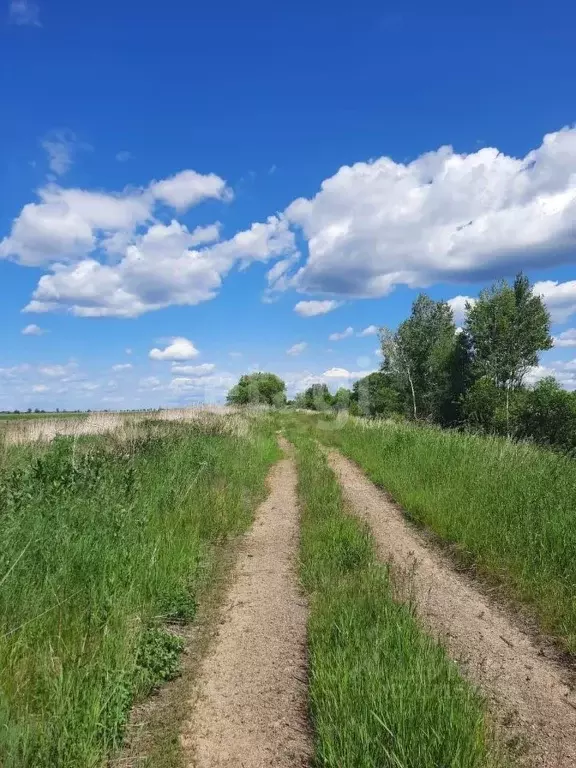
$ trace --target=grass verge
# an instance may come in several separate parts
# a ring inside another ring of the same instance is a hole
[[[165,628],[166,624],[192,621],[199,596],[214,572],[217,544],[248,527],[255,504],[262,498],[267,470],[277,455],[275,441],[263,418],[233,433],[224,417],[207,426],[164,422],[143,423],[127,442],[114,434],[76,439],[58,438],[52,444],[10,448],[0,467],[0,697],[0,764],[5,768],[99,766],[121,743],[130,706],[162,682],[178,674],[181,640]]]
[[[309,643],[309,665],[310,705],[315,737],[315,765],[330,768],[479,768],[494,765],[482,699],[446,655],[444,649],[421,630],[409,604],[396,602],[389,570],[376,562],[373,540],[365,527],[345,510],[339,485],[317,444],[307,436],[301,420],[284,417],[289,437],[296,444],[299,473],[299,495],[302,507],[301,579],[310,596]]]
[[[443,540],[451,544],[460,559],[504,586],[509,594],[526,605],[535,613],[542,628],[553,635],[571,652],[576,652],[576,527],[573,520],[576,503],[576,461],[548,450],[497,438],[445,431],[436,428],[394,423],[350,420],[334,428],[336,421],[316,431],[321,439],[337,447],[358,464],[374,482],[383,487],[398,501],[413,520],[428,527]]]

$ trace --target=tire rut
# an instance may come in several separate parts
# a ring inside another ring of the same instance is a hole
[[[306,626],[307,610],[295,570],[299,536],[299,515],[296,493],[297,476],[293,460],[285,457],[274,466],[269,477],[270,496],[259,506],[252,529],[246,536],[235,567],[215,638],[202,666],[190,721],[186,725],[182,738],[185,763],[189,768],[261,768],[269,766],[297,768],[308,765],[311,752],[307,716]]]
[[[330,463],[341,483],[346,500],[353,510],[368,523],[374,535],[380,555],[410,577],[409,587],[420,618],[434,636],[439,638],[470,679],[476,683],[487,697],[501,737],[510,746],[514,746],[520,764],[542,768],[574,768],[576,764],[576,698],[570,686],[565,682],[567,675],[562,666],[544,656],[542,651],[501,608],[491,602],[464,577],[455,572],[447,559],[424,543],[422,538],[407,524],[398,508],[350,461],[334,450],[329,453]]]

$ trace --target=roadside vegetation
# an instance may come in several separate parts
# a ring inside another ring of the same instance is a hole
[[[567,391],[559,382],[539,368],[540,354],[553,346],[550,317],[542,298],[535,293],[528,279],[520,272],[512,283],[500,281],[481,291],[479,297],[465,302],[463,324],[457,328],[452,307],[445,301],[435,301],[422,292],[413,303],[410,315],[393,330],[383,326],[378,329],[382,359],[379,369],[356,381],[351,388],[341,387],[333,393],[323,381],[315,382],[291,400],[286,397],[286,384],[273,373],[258,372],[242,377],[228,395],[228,403],[236,405],[259,404],[327,412],[347,411],[353,415],[411,421],[476,433],[505,436],[512,439],[532,442],[572,455],[576,454],[576,392]]]
[[[373,541],[367,529],[354,517],[347,514],[337,480],[302,417],[282,417],[289,438],[297,446],[298,486],[302,508],[301,579],[310,596],[309,643],[309,696],[315,743],[315,765],[331,768],[438,768],[485,768],[496,763],[489,746],[489,731],[480,697],[462,677],[441,646],[421,630],[409,602],[394,600],[399,588],[386,567],[377,563]]]
[[[574,525],[574,510],[576,506],[576,464],[572,458],[524,443],[515,443],[504,438],[462,433],[407,423],[359,419],[337,420],[308,417],[320,427],[315,433],[321,440],[336,447],[363,468],[371,479],[390,493],[402,506],[412,520],[428,527],[443,540],[451,544],[460,560],[505,586],[510,594],[531,607],[545,630],[553,634],[572,652],[576,651],[576,604],[574,600],[576,581],[576,529]]]
[[[461,559],[504,586],[512,597],[530,606],[544,630],[555,635],[568,650],[576,652],[576,604],[573,597],[576,586],[576,530],[572,521],[576,502],[576,392],[567,391],[550,376],[534,382],[542,353],[553,346],[550,317],[543,301],[522,273],[511,283],[502,280],[481,291],[477,300],[466,301],[462,326],[457,329],[451,306],[421,293],[413,303],[411,313],[395,330],[380,327],[381,368],[356,382],[351,390],[343,388],[334,393],[322,381],[313,384],[286,405],[331,416],[344,413],[365,418],[317,433],[341,449],[367,471],[370,477],[392,494],[414,520],[427,526],[456,549]]]
[[[323,412],[347,410],[353,415],[412,421],[534,442],[569,454],[576,452],[576,393],[567,391],[552,376],[534,380],[541,352],[551,348],[550,317],[540,296],[535,295],[527,278],[520,273],[512,284],[501,281],[482,291],[478,299],[466,303],[463,326],[457,329],[452,309],[447,302],[434,300],[421,293],[414,302],[410,316],[394,330],[384,327],[379,328],[382,362],[379,369],[355,382],[351,389],[340,388],[333,394],[323,382],[313,384],[287,404],[292,407]]]
[[[143,420],[129,433],[114,431],[104,436],[58,437],[49,443],[6,445],[0,459],[0,762],[3,768],[70,768],[98,766],[120,746],[130,706],[178,672],[178,657],[183,645],[174,626],[192,620],[204,587],[212,575],[220,542],[248,527],[254,508],[263,495],[266,472],[278,452],[265,418],[207,415],[191,423]]]

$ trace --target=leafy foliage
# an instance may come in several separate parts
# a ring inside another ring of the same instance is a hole
[[[527,372],[539,363],[539,354],[551,347],[550,317],[541,297],[535,295],[527,277],[520,273],[511,284],[503,280],[482,291],[477,302],[467,304],[464,329],[456,328],[451,308],[446,301],[435,301],[422,292],[413,303],[410,316],[393,331],[385,327],[379,331],[383,361],[380,369],[355,382],[351,391],[341,387],[333,396],[326,384],[317,383],[298,394],[290,405],[314,411],[348,411],[352,414],[366,417],[403,418],[436,423],[446,427],[474,430],[531,440],[569,452],[576,450],[576,422],[573,415],[575,398],[551,381],[531,389],[524,384]],[[268,377],[272,374],[253,374],[257,378],[243,377],[229,395],[229,402],[282,402],[282,397],[260,395],[258,377]]]
[[[304,407],[311,410],[324,411],[330,409],[334,402],[334,400],[326,384],[317,383],[308,388],[304,394]]]
[[[354,413],[369,417],[379,416],[383,417],[390,416],[400,410],[400,394],[394,385],[394,379],[390,374],[382,372],[375,372],[357,381],[353,386],[352,401],[354,405]]]
[[[183,647],[183,639],[160,627],[151,626],[142,634],[136,658],[135,685],[140,695],[148,695],[154,688],[162,683],[172,679],[179,674],[179,660]]]
[[[409,404],[409,410],[415,418],[439,418],[449,390],[449,363],[455,343],[455,328],[452,312],[448,304],[443,301],[434,301],[424,294],[420,294],[413,304],[410,317],[401,323],[397,331],[393,333],[384,328],[382,334],[382,347],[385,359],[383,369],[395,377],[399,393],[404,403]]]
[[[264,405],[280,407],[286,403],[286,387],[285,382],[273,373],[257,372],[252,374],[243,375],[235,386],[229,392],[227,396],[227,402],[232,405]]]
[[[341,386],[337,391],[333,399],[333,406],[336,411],[345,411],[349,409],[352,401],[352,394],[350,390]]]
[[[516,424],[516,433],[518,437],[531,439],[543,445],[555,446],[573,454],[576,450],[576,394],[562,389],[554,379],[550,377],[542,380],[531,390],[524,393],[518,405],[515,418]]]
[[[478,300],[473,306],[469,306],[464,330],[471,342],[474,366],[478,374],[490,378],[498,388],[511,389],[519,387],[530,367],[537,365],[539,352],[551,348],[552,340],[549,333],[550,319],[549,314],[541,298],[533,294],[528,278],[519,273],[512,286],[504,280],[481,292]]]

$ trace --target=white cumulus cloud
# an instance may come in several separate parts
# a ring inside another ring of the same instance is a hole
[[[24,335],[42,335],[47,332],[39,326],[35,324],[29,324],[22,329],[21,333]]]
[[[306,342],[301,342],[295,344],[288,349],[286,354],[292,356],[297,356],[301,354],[308,346]]]
[[[553,377],[558,381],[561,386],[568,390],[576,390],[576,359],[566,361],[554,361],[545,365],[539,365],[534,367],[529,370],[524,380],[526,384],[533,385],[544,378]]]
[[[335,309],[340,306],[340,302],[333,300],[312,300],[308,301],[301,301],[296,304],[294,308],[294,311],[303,317],[310,317],[325,314]]]
[[[215,243],[204,248],[197,248],[198,243],[216,239],[219,225],[198,228],[192,232],[174,219],[169,225],[154,224],[142,235],[138,235],[126,249],[123,258],[113,263],[103,263],[91,257],[68,265],[58,264],[53,267],[53,274],[43,275],[25,311],[44,312],[66,309],[76,316],[102,316],[135,317],[149,311],[173,305],[194,305],[217,296],[223,278],[235,265],[246,266],[255,261],[266,261],[294,249],[294,238],[285,221],[276,217],[270,217],[267,222],[254,224],[250,229],[238,233],[229,240]]]
[[[335,367],[326,371],[322,374],[322,378],[326,380],[356,380],[362,378],[370,373],[374,372],[374,370],[350,371],[344,368]]]
[[[542,145],[521,158],[509,157],[495,148],[485,148],[469,154],[458,154],[449,146],[423,154],[408,165],[387,157],[343,167],[333,176],[325,180],[315,198],[295,200],[285,214],[300,229],[308,242],[309,257],[293,278],[292,285],[303,291],[330,293],[343,296],[373,297],[385,295],[397,285],[426,286],[434,282],[494,278],[522,268],[548,267],[570,260],[576,246],[576,127],[545,135]]]
[[[373,335],[377,335],[379,331],[378,327],[374,325],[370,325],[361,331],[356,335],[359,337],[367,337]]]
[[[576,347],[576,328],[570,328],[561,333],[557,336],[553,337],[553,342],[555,347]]]
[[[462,326],[464,322],[466,314],[466,304],[475,305],[476,299],[463,295],[459,295],[447,300],[448,305],[452,309],[454,320],[457,326]]]
[[[336,391],[340,386],[350,387],[357,380],[364,377],[370,373],[374,372],[375,368],[367,370],[351,371],[341,367],[333,367],[321,373],[312,373],[308,371],[283,373],[282,378],[286,381],[288,390],[291,395],[304,390],[315,384],[326,384],[332,391]]]
[[[303,293],[323,295],[331,299],[299,301],[293,309],[305,318],[333,311],[347,297],[382,297],[396,286],[425,287],[435,283],[483,281],[525,270],[570,263],[576,250],[576,126],[545,135],[540,146],[521,157],[511,157],[492,147],[461,155],[448,146],[423,154],[408,164],[385,157],[340,168],[333,176],[324,180],[314,198],[298,198],[284,211],[221,242],[217,223],[191,231],[178,221],[166,222],[166,206],[180,212],[206,199],[229,201],[233,195],[223,178],[188,169],[141,187],[112,192],[67,188],[51,183],[37,191],[37,199],[21,209],[0,245],[0,256],[28,266],[46,267],[27,309],[35,312],[66,311],[75,315],[131,317],[172,305],[193,305],[216,297],[223,280],[234,267],[244,268],[254,262],[272,263],[267,272],[267,293],[294,288]],[[540,282],[554,319],[567,317],[574,312],[570,283]],[[301,235],[308,246],[303,258],[295,245]],[[59,170],[65,170],[66,156],[54,155]]]
[[[564,282],[548,280],[535,283],[533,288],[534,294],[542,296],[554,322],[565,322],[570,316],[576,312],[576,280]]]
[[[183,211],[205,199],[212,198],[223,200],[231,200],[233,196],[232,192],[227,186],[225,181],[214,173],[203,175],[192,170],[185,170],[167,179],[151,183],[150,189],[154,197],[179,211]]]
[[[329,337],[329,341],[338,341],[343,340],[350,337],[354,335],[354,329],[349,326],[342,332],[338,332],[332,333]]]
[[[213,373],[216,367],[214,363],[204,363],[197,366],[173,364],[171,368],[172,374],[176,373],[194,377],[204,377]]]
[[[174,337],[169,344],[164,349],[154,348],[149,352],[149,357],[154,360],[165,361],[182,361],[191,359],[198,356],[199,352],[191,341],[184,337]]]
[[[156,206],[159,201],[180,209],[186,188],[188,192],[186,208],[208,197],[216,197],[214,175],[203,176],[193,171],[184,171],[170,179],[153,183],[144,189],[128,188],[119,193],[114,193],[62,187],[53,183],[39,189],[37,193],[38,201],[26,204],[14,220],[10,234],[0,242],[0,258],[8,258],[26,266],[56,265],[88,258],[97,259],[101,249],[122,255],[134,241],[135,228],[154,220]],[[49,152],[51,165],[56,173],[64,173],[69,166],[74,143],[67,134],[62,133],[45,140],[44,145]],[[219,236],[219,223],[205,227],[199,227],[190,235],[188,246],[215,241]],[[171,193],[174,184],[181,191],[180,195]],[[219,178],[222,185],[226,188],[225,182]]]
[[[133,367],[131,363],[126,363],[122,364],[116,364],[112,366],[112,370],[118,372],[132,369]]]
[[[0,257],[10,258],[26,266],[38,266],[55,262],[59,265],[65,262],[81,259],[86,256],[106,237],[121,230],[129,233],[138,225],[150,218],[151,214],[150,200],[143,193],[130,193],[114,195],[77,189],[66,189],[53,184],[38,190],[39,202],[26,204],[13,224],[11,234],[0,242]]]
[[[64,365],[58,364],[40,366],[38,370],[43,375],[54,378],[61,378],[68,377],[78,369],[78,364],[72,361]]]

